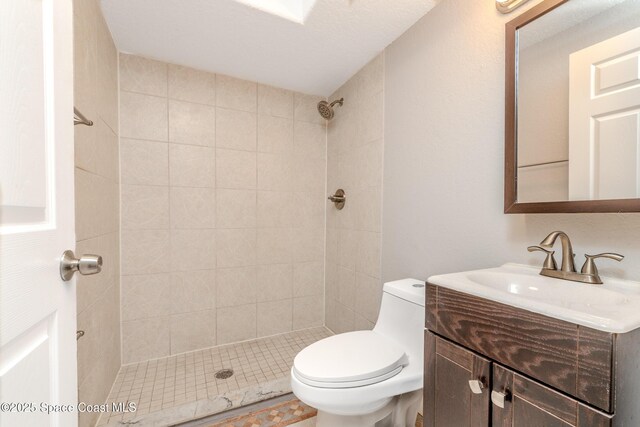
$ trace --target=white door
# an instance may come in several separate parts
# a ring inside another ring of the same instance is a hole
[[[65,249],[75,249],[74,220],[72,6],[71,0],[0,0],[0,403],[0,426],[73,426],[77,424],[76,345],[75,281],[62,282],[59,272],[59,257]],[[40,404],[73,406],[52,408],[50,413]]]
[[[640,27],[574,53],[570,57],[570,111],[569,158],[569,199],[574,200],[640,198]]]

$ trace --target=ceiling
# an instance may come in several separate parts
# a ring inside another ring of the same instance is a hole
[[[160,60],[312,94],[328,96],[433,7],[439,0],[317,0],[314,5],[311,0],[299,0],[312,5],[300,15],[305,22],[301,23],[283,13],[278,15],[250,6],[257,1],[237,0],[102,0],[101,4],[108,24],[119,50]],[[266,3],[289,3],[293,0],[260,0]]]

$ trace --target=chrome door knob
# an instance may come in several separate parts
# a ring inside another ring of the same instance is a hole
[[[101,272],[103,261],[101,256],[89,254],[81,256],[78,260],[75,256],[72,250],[67,250],[62,255],[60,263],[60,275],[63,281],[70,281],[76,271],[83,275],[93,275]]]

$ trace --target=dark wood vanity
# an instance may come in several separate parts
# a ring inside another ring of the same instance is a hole
[[[603,332],[427,283],[426,299],[424,423],[429,427],[498,426],[530,427],[577,426],[615,426],[640,427],[640,329],[624,334]]]

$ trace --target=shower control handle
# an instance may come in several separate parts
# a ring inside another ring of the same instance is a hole
[[[102,257],[98,255],[87,254],[82,256],[79,258],[75,258],[74,251],[68,250],[62,254],[60,264],[60,275],[63,281],[70,281],[76,271],[83,275],[93,275],[101,272],[103,263]]]
[[[337,189],[334,195],[328,197],[328,201],[329,200],[334,203],[336,208],[339,210],[343,209],[344,206],[346,201],[346,197],[345,193],[343,189]]]

